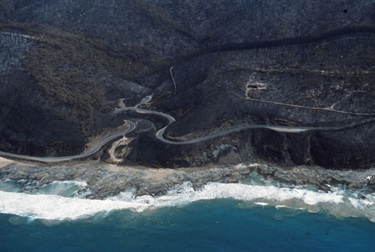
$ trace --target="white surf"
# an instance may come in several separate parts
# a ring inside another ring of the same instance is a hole
[[[356,192],[335,188],[329,193],[306,187],[292,187],[285,185],[275,185],[271,183],[255,184],[240,184],[210,183],[196,191],[190,183],[186,183],[174,187],[164,195],[156,197],[146,196],[135,197],[134,191],[123,192],[116,196],[101,200],[84,199],[84,196],[88,194],[88,190],[84,190],[85,182],[56,182],[46,187],[30,193],[22,193],[9,190],[0,192],[0,213],[11,214],[38,219],[53,220],[73,220],[85,218],[101,213],[107,213],[117,210],[129,210],[137,212],[164,207],[171,207],[182,206],[194,202],[202,200],[227,199],[234,199],[240,201],[241,207],[248,206],[268,207],[301,209],[311,212],[318,212],[323,211],[338,217],[364,217],[375,223],[375,194],[368,194],[363,197],[358,197]],[[79,195],[79,191],[84,192]]]

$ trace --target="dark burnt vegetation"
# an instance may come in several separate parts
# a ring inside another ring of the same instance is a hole
[[[153,95],[151,102],[145,108],[171,114],[176,120],[165,133],[165,138],[179,140],[196,138],[223,131],[235,126],[248,124],[317,127],[315,131],[299,133],[278,132],[267,129],[245,130],[202,143],[186,146],[173,146],[157,141],[153,130],[138,137],[134,131],[129,160],[147,165],[167,167],[231,163],[261,159],[288,165],[294,164],[303,165],[317,164],[331,168],[368,168],[374,165],[374,124],[371,120],[374,111],[375,87],[375,39],[374,6],[368,0],[350,1],[331,1],[317,1],[307,4],[297,0],[235,1],[222,0],[210,2],[192,0],[176,1],[101,0],[87,1],[58,0],[52,1],[16,1],[8,0],[0,4],[0,31],[8,34],[13,39],[3,39],[6,60],[1,60],[0,123],[0,150],[29,154],[58,155],[81,152],[90,137],[99,134],[106,128],[114,128],[123,123],[123,119],[142,119],[152,121],[158,129],[166,123],[158,118],[128,112],[117,116],[112,113],[122,97],[127,107],[135,105],[147,95]],[[337,127],[341,125],[351,126],[342,130],[324,131],[321,127]]]

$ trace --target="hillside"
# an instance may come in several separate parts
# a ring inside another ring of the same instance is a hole
[[[130,144],[117,148],[116,156],[126,162],[158,167],[197,166],[212,164],[229,164],[262,160],[283,165],[318,165],[328,168],[369,168],[375,165],[375,94],[375,2],[366,0],[353,1],[346,0],[303,2],[295,0],[239,1],[222,0],[211,2],[192,0],[171,1],[117,0],[74,1],[68,0],[3,0],[0,5],[0,151],[37,156],[60,156],[81,153],[93,137],[112,131],[126,119],[152,125],[148,130],[137,130],[130,134]],[[156,132],[167,123],[159,116],[124,111],[118,114],[113,113],[119,106],[119,100],[123,98],[126,106],[134,106],[147,96],[152,96],[152,101],[139,107],[171,115],[176,121],[164,130],[164,137],[170,141],[178,142],[201,138],[240,127],[244,129],[192,144],[169,144],[157,138]]]

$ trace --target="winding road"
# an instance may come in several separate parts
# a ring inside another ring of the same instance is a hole
[[[162,112],[155,111],[139,108],[138,105],[146,104],[151,101],[153,95],[144,97],[142,101],[133,107],[127,107],[124,103],[124,99],[120,99],[119,106],[112,114],[115,115],[125,111],[133,111],[140,114],[146,114],[160,116],[168,121],[167,125],[157,131],[155,135],[157,139],[167,144],[176,145],[184,145],[197,143],[247,129],[267,129],[280,132],[293,133],[297,133],[309,131],[334,131],[346,129],[375,121],[375,113],[358,113],[338,110],[334,109],[335,104],[327,108],[317,107],[310,107],[294,104],[280,103],[282,102],[254,99],[246,96],[240,98],[254,102],[265,103],[276,106],[292,107],[298,109],[318,110],[335,113],[363,116],[370,116],[370,118],[348,124],[335,127],[299,127],[271,125],[239,125],[217,133],[183,141],[167,139],[164,136],[165,132],[171,124],[177,121],[171,116]],[[303,44],[330,40],[342,35],[353,35],[363,32],[375,32],[375,26],[359,26],[346,27],[311,36],[291,38],[287,38],[275,40],[229,44],[219,46],[196,52],[180,58],[178,62],[182,62],[194,57],[219,52],[245,50]],[[105,137],[98,143],[88,150],[84,151],[82,154],[62,157],[40,157],[16,154],[0,151],[0,156],[7,158],[33,161],[47,163],[55,163],[83,159],[91,156],[98,152],[104,145],[136,129],[136,124],[131,121],[127,121],[129,127],[125,130],[113,134]],[[24,39],[41,41],[41,38],[24,34],[5,31],[0,31],[0,34],[17,38],[20,37]],[[169,70],[175,93],[177,92],[177,84],[173,72],[174,66],[171,66]]]
[[[298,133],[308,131],[337,131],[354,127],[375,121],[375,118],[367,119],[345,125],[334,127],[297,127],[289,126],[267,125],[262,125],[258,124],[254,125],[240,125],[220,132],[205,136],[189,140],[179,141],[175,141],[167,139],[164,136],[165,131],[170,125],[176,121],[173,117],[169,115],[164,113],[140,108],[136,107],[123,107],[122,111],[123,110],[134,111],[141,114],[146,114],[157,115],[163,117],[167,119],[169,123],[167,125],[156,132],[156,138],[161,141],[168,144],[176,145],[180,145],[193,144],[205,141],[236,132],[248,129],[267,129],[279,132],[292,133]]]
[[[16,154],[0,151],[0,156],[7,158],[12,158],[26,160],[31,161],[35,161],[45,163],[56,163],[69,161],[83,159],[91,156],[95,154],[106,144],[132,131],[136,128],[136,124],[134,122],[130,121],[126,121],[129,127],[125,130],[118,132],[115,133],[102,139],[99,143],[96,143],[93,147],[86,151],[82,153],[77,155],[58,157],[40,157],[25,155]]]
[[[126,107],[122,98],[119,103],[120,107],[115,110],[117,114],[123,111],[133,111],[140,114],[146,114],[159,116],[166,119],[169,123],[167,125],[157,131],[155,135],[157,139],[167,144],[176,145],[182,145],[193,144],[205,141],[237,132],[248,129],[267,129],[279,132],[292,133],[297,133],[309,131],[336,131],[355,127],[367,123],[375,121],[375,118],[371,118],[345,125],[334,127],[297,127],[289,126],[267,125],[239,125],[223,131],[209,135],[189,140],[178,141],[167,139],[163,136],[168,127],[176,121],[173,117],[165,113],[141,108],[138,107],[139,103],[134,107]],[[81,154],[77,155],[58,157],[40,157],[16,154],[0,151],[0,156],[7,158],[19,159],[47,163],[56,163],[83,159],[91,156],[98,152],[104,145],[136,129],[136,124],[132,121],[126,121],[129,127],[125,130],[113,134],[104,138],[93,146],[93,147]],[[285,104],[274,102],[269,103],[280,106],[289,106],[292,104]],[[297,108],[312,109],[319,109],[317,108],[313,108],[300,106],[296,106]],[[361,113],[361,115],[374,115],[374,113]],[[342,111],[328,110],[334,112],[342,113]],[[146,103],[150,101],[149,97]],[[321,108],[322,110],[326,110],[325,108]],[[145,102],[141,103],[145,105]]]
[[[375,118],[371,118],[345,125],[334,127],[297,127],[289,126],[267,125],[241,125],[213,134],[189,140],[179,141],[170,140],[165,138],[164,134],[168,127],[176,121],[173,117],[165,113],[141,108],[138,107],[139,104],[134,107],[126,107],[121,98],[120,103],[122,103],[120,107],[116,109],[116,114],[117,114],[123,111],[133,111],[140,114],[146,114],[159,116],[164,118],[168,121],[167,125],[157,131],[155,135],[157,139],[167,144],[176,145],[182,145],[193,144],[205,141],[237,132],[248,129],[267,129],[279,132],[292,133],[297,133],[309,131],[336,131],[355,127],[367,123],[375,121]],[[79,155],[66,156],[62,157],[40,157],[16,154],[0,151],[0,155],[6,158],[10,158],[47,163],[55,163],[83,159],[91,156],[98,152],[104,145],[136,129],[136,125],[134,122],[126,120],[129,127],[127,129],[113,134],[104,138],[98,143],[96,143],[93,147]],[[284,105],[279,103],[272,103],[275,105]],[[285,104],[285,106],[289,106],[291,104]],[[373,115],[373,113],[369,114],[364,115]],[[312,109],[308,107],[304,109]],[[334,110],[330,110],[331,112],[335,112]],[[326,110],[323,107],[322,110]],[[342,111],[336,111],[340,113]]]

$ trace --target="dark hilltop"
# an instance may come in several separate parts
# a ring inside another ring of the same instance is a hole
[[[39,157],[58,157],[79,155],[91,147],[100,144],[104,147],[84,158],[99,158],[103,161],[152,167],[182,167],[214,165],[230,165],[258,160],[284,166],[319,166],[332,169],[373,169],[375,161],[375,2],[370,0],[301,1],[297,0],[223,0],[209,1],[187,0],[79,0],[1,0],[0,5],[0,149],[2,156],[7,157],[7,153]],[[99,141],[122,130],[127,131],[126,138],[121,139],[121,134],[103,143]]]

